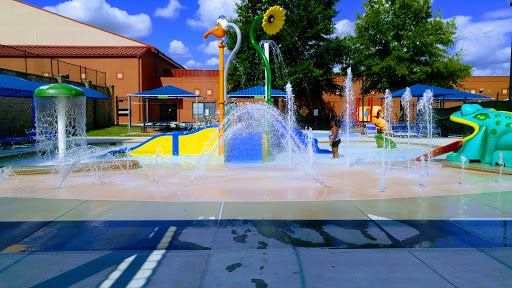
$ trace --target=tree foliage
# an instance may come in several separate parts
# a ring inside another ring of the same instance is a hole
[[[343,40],[350,49],[349,58],[343,69],[352,66],[352,71],[358,71],[361,66],[366,66],[365,79],[365,85],[367,89],[381,91],[388,89],[396,91],[415,84],[424,84],[447,88],[451,88],[465,78],[470,75],[472,67],[461,63],[462,59],[460,51],[452,55],[448,50],[454,46],[456,30],[455,18],[448,21],[442,20],[440,13],[432,13],[431,0],[366,0],[364,4],[364,16],[356,12],[356,19],[354,35],[347,36]]]
[[[274,35],[267,35],[263,30],[260,23],[255,30],[255,39],[257,43],[262,40],[274,40],[279,46],[282,57],[282,64],[271,53],[270,58],[273,89],[283,89],[289,81],[292,85],[294,93],[297,98],[321,101],[323,92],[333,92],[340,89],[329,76],[333,75],[333,66],[340,62],[343,51],[338,50],[343,43],[339,37],[334,37],[335,28],[333,19],[338,13],[335,7],[338,0],[284,0],[280,1],[270,0],[242,0],[237,6],[238,19],[228,19],[240,28],[242,35],[241,47],[235,57],[235,61],[231,66],[228,78],[229,92],[236,91],[258,85],[264,85],[264,67],[261,58],[250,44],[249,33],[252,22],[259,15],[263,15],[271,6],[278,5],[286,11],[286,21],[281,31]],[[233,50],[236,43],[236,33],[229,29],[227,36],[228,40],[226,44],[229,50]]]

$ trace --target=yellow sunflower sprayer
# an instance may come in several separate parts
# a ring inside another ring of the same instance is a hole
[[[266,95],[267,103],[271,103],[271,79],[270,66],[268,60],[263,51],[256,42],[254,38],[254,30],[258,22],[262,20],[262,26],[264,31],[269,35],[273,35],[280,31],[285,21],[285,12],[282,8],[278,6],[271,7],[264,15],[257,16],[251,25],[250,34],[250,38],[252,46],[254,47],[263,59],[264,64],[267,75]]]

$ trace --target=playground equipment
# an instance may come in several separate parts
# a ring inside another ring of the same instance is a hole
[[[224,62],[223,58],[224,50],[223,39],[219,47],[219,73],[222,78],[220,80],[220,97],[219,101],[220,117],[220,150],[222,155],[226,149],[227,153],[225,159],[226,162],[241,162],[245,161],[254,162],[261,162],[268,154],[267,132],[259,131],[248,134],[244,130],[242,135],[233,135],[230,141],[224,143],[224,120],[225,116],[224,105],[227,100],[227,74],[231,63],[240,46],[241,38],[241,34],[239,28],[234,24],[228,22],[224,16],[220,16],[217,22],[217,26],[203,35],[206,40],[211,34],[220,39],[225,36],[228,28],[233,28],[237,34],[237,42],[235,48],[229,57],[224,71]],[[264,15],[260,15],[252,22],[250,33],[251,44],[257,51],[263,59],[266,71],[266,92],[265,99],[267,103],[271,103],[271,79],[270,66],[267,58],[254,39],[254,31],[259,21],[262,21],[262,27],[267,34],[272,35],[276,34],[283,26],[285,18],[285,13],[283,9],[278,6],[274,6],[267,11]],[[224,145],[228,143],[233,146],[224,149]]]
[[[384,148],[384,147],[393,149],[396,148],[396,144],[394,141],[387,137],[383,136],[383,134],[382,133],[378,133],[375,135],[376,145],[377,143],[377,148]]]
[[[210,153],[217,145],[219,129],[219,125],[211,125],[192,131],[183,131],[171,132],[157,135],[134,147],[126,147],[110,153],[114,155],[123,155],[128,154],[136,156],[159,155],[170,155],[174,156],[187,155],[200,155],[203,153]],[[217,150],[214,155],[218,155],[219,151]]]
[[[227,99],[227,77],[230,66],[234,58],[240,47],[241,43],[241,33],[237,25],[232,23],[228,22],[225,16],[221,15],[217,21],[217,26],[203,35],[204,39],[208,39],[209,35],[213,35],[218,38],[221,39],[225,37],[228,28],[234,29],[237,35],[237,41],[236,45],[234,49],[228,58],[225,69],[224,68],[224,40],[221,40],[220,44],[218,45],[219,49],[219,95],[220,123],[222,123],[224,119],[224,106]],[[222,131],[222,125],[221,128]]]
[[[484,108],[477,104],[463,104],[460,111],[454,113],[450,116],[450,120],[473,127],[474,131],[471,135],[461,140],[456,141],[425,154],[434,157],[451,152],[456,152],[447,156],[447,160],[460,162],[463,156],[466,162],[477,161],[495,166],[499,161],[501,152],[503,156],[503,163],[508,167],[512,166],[512,113],[505,111],[497,111],[491,108]],[[414,159],[419,161],[420,157]]]

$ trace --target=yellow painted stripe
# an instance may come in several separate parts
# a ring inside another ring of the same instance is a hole
[[[450,118],[451,121],[467,125],[472,127],[475,129],[473,133],[467,137],[461,140],[463,141],[463,142],[468,140],[475,136],[478,132],[479,131],[479,127],[477,123],[471,122],[467,120],[456,117],[453,115],[451,115]]]

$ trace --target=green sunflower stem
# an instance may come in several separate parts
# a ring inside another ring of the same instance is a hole
[[[251,25],[250,32],[250,38],[252,46],[253,46],[260,55],[262,57],[267,75],[266,92],[266,97],[267,99],[266,101],[269,105],[271,102],[271,75],[269,62],[262,49],[259,47],[254,38],[254,30],[257,25],[257,23],[262,23],[262,21],[264,17],[264,15],[259,15],[261,16],[256,17],[252,23]]]

